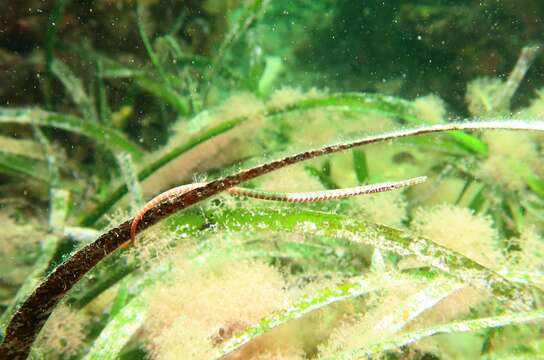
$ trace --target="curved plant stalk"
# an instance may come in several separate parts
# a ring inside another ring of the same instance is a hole
[[[154,223],[166,216],[235,186],[241,183],[279,169],[299,162],[365,145],[401,138],[457,130],[473,130],[498,129],[536,131],[544,131],[544,122],[534,121],[484,121],[480,122],[452,123],[450,124],[426,126],[418,128],[401,130],[336,144],[300,153],[269,162],[211,182],[187,192],[174,197],[169,202],[150,210],[144,217],[142,222],[143,226],[149,217],[149,224]]]
[[[187,100],[170,87],[166,87],[161,83],[151,78],[144,70],[129,68],[112,60],[105,56],[96,52],[75,44],[60,44],[63,49],[79,56],[83,54],[86,59],[92,59],[97,62],[99,61],[106,67],[102,73],[102,78],[111,78],[115,79],[124,78],[133,78],[135,84],[143,90],[155,96],[174,108],[180,115],[187,115],[189,111]]]
[[[162,278],[171,270],[170,266],[162,266],[154,269],[143,278],[138,278],[132,275],[122,280],[119,294],[124,298],[121,304],[116,309],[112,308],[109,315],[109,320],[91,346],[89,351],[84,358],[85,360],[100,359],[118,359],[124,347],[139,330],[147,317],[147,312],[149,304],[149,294],[146,290]]]
[[[165,86],[158,82],[145,75],[141,75],[134,78],[136,84],[143,90],[157,97],[165,102],[169,105],[173,107],[179,114],[184,115],[189,114],[189,105],[188,101],[184,98],[177,92],[169,86]]]
[[[53,59],[50,70],[61,82],[65,88],[67,95],[71,97],[73,102],[77,105],[80,110],[82,116],[86,119],[96,121],[98,120],[98,115],[96,112],[93,101],[91,99],[87,94],[81,81],[66,64],[57,59]]]
[[[271,210],[264,208],[258,210],[240,209],[228,211],[220,215],[198,213],[201,218],[192,220],[190,227],[184,226],[185,237],[197,233],[202,227],[206,220],[215,217],[213,224],[208,223],[214,231],[227,231],[256,233],[274,231],[291,231],[307,233],[314,231],[323,235],[330,235],[325,229],[327,225],[341,228],[346,218],[307,210]],[[402,279],[386,275],[380,277],[378,282],[356,277],[348,282],[332,288],[324,289],[314,296],[306,298],[291,307],[264,319],[223,345],[217,354],[218,358],[227,355],[252,340],[279,326],[334,303],[350,299],[378,289],[383,289],[384,283],[390,286],[401,285]],[[439,279],[430,286],[409,298],[409,300],[389,317],[376,326],[398,331],[407,323],[427,309],[462,286],[451,279]],[[104,354],[104,348],[121,350],[121,344],[126,344],[140,324],[139,320],[120,314],[120,319],[110,326],[116,329],[115,336],[110,332],[99,335],[102,340],[95,342],[97,349],[91,350],[93,354]],[[241,257],[247,251],[243,246],[230,249],[220,250],[221,257],[228,256]],[[214,256],[207,253],[207,248],[199,251],[193,258],[198,258],[198,262],[207,261]],[[248,256],[261,256],[261,252],[249,252]],[[172,227],[178,227],[181,221],[173,223]],[[262,256],[274,256],[265,251]],[[135,301],[127,305],[140,304]],[[133,310],[126,310],[128,314]],[[198,254],[206,255],[204,258]],[[108,345],[110,340],[113,345]]]
[[[186,115],[190,112],[188,100],[181,96],[173,87],[173,81],[175,78],[165,70],[154,50],[145,27],[145,6],[143,1],[139,0],[137,3],[136,10],[137,26],[142,42],[152,64],[159,75],[163,83],[159,84],[144,76],[139,76],[136,78],[139,85],[143,88],[163,99],[177,110],[179,114]]]
[[[182,145],[173,149],[141,170],[136,177],[140,182],[146,179],[158,170],[181,155],[191,150],[201,144],[234,128],[242,123],[246,119],[242,118],[236,118],[221,124],[203,132]],[[91,226],[122,198],[128,191],[126,184],[122,184],[115,190],[104,200],[100,203],[89,213],[79,219],[78,223],[82,226]]]
[[[283,107],[269,108],[267,112],[269,116],[281,115],[288,112],[307,110],[324,107],[337,107],[356,112],[375,112],[384,115],[393,117],[406,122],[419,124],[424,122],[415,116],[414,107],[411,102],[397,97],[374,93],[359,93],[347,92],[307,98]]]
[[[204,98],[206,97],[210,86],[215,80],[215,76],[223,70],[225,56],[232,47],[249,28],[253,25],[266,9],[270,0],[246,0],[243,8],[237,20],[231,28],[221,44],[207,74],[204,78],[207,79],[203,87]]]
[[[510,104],[513,97],[539,52],[543,49],[541,44],[533,44],[523,48],[515,66],[509,76],[502,92],[497,97],[495,101],[497,109],[510,109]]]
[[[21,155],[7,153],[0,150],[0,172],[27,177],[46,183],[50,181],[45,165],[43,161],[31,158]]]
[[[143,155],[143,151],[135,144],[125,138],[123,134],[112,129],[101,125],[93,121],[86,121],[78,117],[50,112],[38,109],[12,108],[4,108],[0,107],[0,123],[14,123],[54,127],[81,134],[86,136],[114,151],[126,151],[132,154],[135,158],[139,158]]]
[[[113,304],[109,312],[107,322],[101,329],[95,329],[92,331],[100,331],[100,333],[91,346],[84,359],[118,359],[123,348],[140,329],[147,316],[147,310],[149,303],[149,294],[146,290],[158,282],[171,270],[171,266],[161,266],[153,269],[142,277],[138,274],[131,274],[124,278],[118,285],[118,292]],[[71,308],[80,310],[91,301],[94,297],[82,302],[70,303]],[[110,288],[115,284],[111,284],[106,288]]]
[[[121,171],[125,184],[128,188],[131,196],[131,206],[134,211],[142,206],[143,202],[143,197],[140,185],[137,178],[135,166],[132,157],[129,153],[125,152],[121,152],[116,154],[116,159]]]
[[[70,1],[68,0],[57,0],[50,15],[48,19],[47,26],[45,46],[45,57],[47,69],[50,72],[54,58],[54,50],[56,45],[58,28],[57,26],[62,18],[66,7]]]
[[[110,320],[93,344],[84,359],[88,360],[95,359],[117,359],[123,349],[130,340],[139,330],[147,315],[147,311],[149,296],[144,290],[149,286],[154,284],[170,270],[170,266],[162,266],[153,270],[150,274],[146,274],[144,279],[124,279],[122,282],[125,288],[129,283],[133,296],[125,305],[121,307],[117,313],[110,312]],[[224,259],[226,256],[233,259],[246,258],[251,258],[263,256],[271,257],[275,255],[265,251],[253,251],[246,249],[243,245],[232,248],[213,250],[210,252],[208,247],[200,248],[189,256],[193,262],[198,263],[201,267],[203,263],[219,258]],[[143,313],[145,316],[138,316]],[[79,308],[82,306],[75,306]]]
[[[10,136],[0,135],[0,147],[2,151],[9,154],[25,156],[31,159],[40,160],[45,160],[42,146],[36,141],[29,139],[22,139],[14,138]]]
[[[147,33],[144,22],[145,22],[145,13],[146,9],[143,1],[137,1],[136,11],[137,25],[141,40],[152,64],[166,85],[170,83],[166,71],[163,67],[155,53],[152,46]]]
[[[54,199],[59,195],[58,191],[61,191],[62,187],[60,183],[60,173],[54,149],[52,147],[48,139],[38,126],[33,125],[34,133],[42,147],[47,161],[48,171],[51,185],[50,186],[50,196],[51,200],[50,207],[50,213],[57,212],[53,205],[55,203]],[[64,227],[65,215],[58,222],[51,219],[49,219],[49,225],[53,230],[58,231]],[[60,214],[64,214],[65,212],[60,212]]]
[[[50,234],[41,242],[41,252],[34,265],[34,269],[25,279],[10,306],[5,310],[0,318],[0,332],[4,333],[7,322],[19,307],[32,292],[37,285],[42,281],[47,271],[50,267],[58,248],[61,239],[58,234],[63,232],[66,219],[68,215],[70,194],[67,190],[62,189],[60,182],[60,177],[56,159],[48,140],[37,126],[34,130],[38,139],[42,145],[47,158],[50,183],[49,198],[49,228]]]
[[[143,292],[145,288],[154,284],[170,270],[170,266],[162,267],[153,270],[150,274],[146,274],[144,279],[137,280],[135,286],[131,281],[123,280],[123,284],[129,284],[134,297],[118,313],[111,316],[111,320],[102,331],[93,344],[85,359],[117,359],[124,347],[139,330],[144,319],[137,316],[138,312],[147,312],[149,294]],[[285,256],[295,258],[317,259],[321,257],[307,254],[322,250],[318,249],[304,249],[306,244],[286,243],[275,244],[276,252],[260,249],[256,250],[246,244],[226,248],[212,249],[208,246],[201,246],[193,253],[188,256],[192,262],[202,267],[204,263],[212,262],[217,259],[223,259],[227,257],[232,260],[247,258]],[[385,277],[381,276],[380,281],[366,280],[362,278],[354,278],[347,282],[338,286],[321,290],[317,295],[303,299],[300,303],[293,307],[293,316],[297,310],[307,311],[296,318],[309,312],[335,302],[352,298],[371,291],[383,289]],[[386,276],[388,287],[397,286],[407,281],[394,276]],[[287,249],[282,248],[287,244]],[[195,227],[195,232],[199,231]],[[294,245],[291,249],[290,245]]]
[[[400,286],[404,279],[381,273],[379,279],[358,277],[334,287],[321,290],[317,294],[303,299],[287,309],[273,314],[226,342],[215,356],[219,358],[236,350],[245,344],[277,327],[334,303],[351,299],[376,290],[383,290],[386,283],[388,287]],[[257,210],[240,209],[226,212],[218,217],[213,224],[213,232],[220,232],[226,230],[256,233],[272,231],[305,231],[304,224],[308,219],[318,227],[335,222],[334,216],[306,210],[288,210],[288,214],[282,211],[265,209]],[[135,292],[139,298],[129,302],[124,310],[113,318],[115,322],[109,323],[94,344],[86,358],[91,359],[106,356],[116,358],[124,346],[138,330],[142,319],[133,315],[138,309],[145,312],[146,306],[140,289]],[[398,331],[414,318],[460,287],[460,284],[450,279],[439,279],[430,286],[410,297],[408,301],[403,301],[406,305],[394,310],[393,314],[376,326]],[[220,249],[210,252],[209,247],[205,246],[189,257],[201,264],[215,258],[233,258],[269,256],[300,256],[290,253],[300,253],[301,257],[314,259],[316,257],[304,255],[309,251],[314,252],[320,249],[303,249],[296,247],[308,245],[293,243],[295,248],[283,250],[282,243],[276,246],[280,252],[275,254],[263,249],[255,251],[243,244],[234,248]],[[190,228],[182,227],[190,236],[199,232],[206,219],[212,218],[213,214],[203,214],[198,211],[200,221],[192,220]],[[316,222],[314,216],[322,215],[322,223]],[[170,226],[174,228],[184,221],[180,219]],[[150,274],[151,278],[156,279],[158,275]],[[268,218],[268,222],[262,221]]]
[[[341,93],[312,98],[302,100],[284,107],[267,109],[258,115],[268,118],[287,114],[291,112],[301,111],[318,108],[340,108],[355,112],[365,112],[381,114],[411,123],[425,123],[414,115],[413,106],[410,102],[399,98],[379,94],[353,93]],[[205,130],[187,142],[172,149],[144,168],[138,175],[138,180],[142,181],[149,177],[158,170],[185,153],[195,148],[199,145],[213,138],[233,129],[249,120],[247,117],[237,117]],[[123,184],[114,191],[102,202],[98,204],[94,210],[79,220],[80,226],[91,226],[128,192],[127,186]],[[475,153],[485,155],[487,150],[486,144],[470,134],[459,132],[451,132],[452,136],[462,147]]]
[[[97,89],[97,106],[98,110],[99,120],[104,123],[111,124],[111,111],[108,104],[106,89],[103,73],[104,71],[103,67],[103,63],[101,59],[96,59],[96,72],[95,77]]]
[[[123,307],[117,315],[113,317],[106,327],[102,331],[100,335],[95,341],[90,350],[83,359],[87,360],[118,359],[121,351],[126,344],[135,333],[141,326],[147,317],[147,302],[139,295]]]
[[[384,284],[391,288],[400,285],[404,282],[387,274],[376,281],[370,282],[362,278],[355,278],[345,283],[333,288],[324,289],[314,296],[306,298],[290,307],[263,319],[258,323],[229,340],[223,345],[214,358],[219,359],[232,353],[251,341],[277,327],[298,319],[308,314],[325,307],[331,304],[351,299],[376,290],[384,290]],[[377,332],[382,325],[387,330],[393,329],[397,331],[410,321],[458,289],[460,285],[448,279],[441,279],[434,282],[422,291],[405,301],[405,306],[395,310],[391,316],[375,326]]]
[[[433,307],[443,300],[464,287],[465,285],[447,278],[443,278],[433,281],[423,289],[403,300],[400,305],[385,316],[378,322],[374,324],[372,330],[380,333],[387,332],[391,332],[395,333],[401,330],[409,323],[421,315],[425,311]]]
[[[502,269],[498,273],[513,282],[525,285],[529,285],[537,287],[544,289],[544,272],[533,272],[516,270]]]
[[[437,278],[424,288],[401,300],[401,303],[390,309],[386,309],[378,305],[378,311],[385,315],[380,318],[376,319],[372,316],[372,311],[369,312],[370,319],[366,319],[371,325],[367,331],[371,338],[377,338],[390,337],[396,334],[423,313],[436,305],[465,286],[461,283],[445,278]]]
[[[366,155],[362,150],[356,149],[352,149],[352,155],[353,167],[357,180],[358,184],[364,184],[369,177],[369,171],[367,162]]]
[[[6,330],[6,335],[0,345],[0,357],[23,357],[27,355],[32,343],[53,309],[66,292],[87,272],[105,257],[130,239],[131,218],[101,236],[94,242],[80,249],[51,272],[26,300],[12,318]],[[326,146],[292,155],[244,170],[237,173],[208,183],[159,205],[145,214],[140,226],[142,230],[177,212],[246,181],[299,162],[369,144],[408,137],[457,130],[475,130],[494,129],[544,131],[544,122],[536,121],[482,121],[428,126],[401,130]],[[471,281],[490,288],[496,296],[509,298],[516,297],[525,300],[526,296],[505,279],[474,262],[462,257],[455,253],[422,239],[413,240],[403,234],[397,234],[391,229],[381,227],[382,232],[366,233],[365,237],[375,239],[370,243],[389,251],[396,251],[402,254],[415,254],[419,260],[466,280]],[[355,229],[350,232],[342,228],[337,230],[336,236],[344,235],[356,239],[361,239],[361,233]],[[385,240],[390,236],[396,239],[398,243],[386,243]]]
[[[544,339],[538,338],[531,341],[527,342],[520,346],[519,344],[515,344],[502,349],[493,350],[487,353],[483,354],[480,358],[480,360],[503,360],[507,359],[512,360],[532,360],[537,359],[541,356],[544,351]],[[517,324],[513,324],[514,326]]]
[[[491,328],[503,327],[510,325],[515,325],[544,320],[544,310],[513,313],[498,316],[476,319],[472,320],[458,321],[447,324],[434,326],[409,332],[394,338],[388,338],[381,342],[370,345],[364,348],[345,352],[336,355],[333,359],[354,359],[369,358],[377,354],[397,349],[397,348],[411,344],[424,338],[438,334],[442,334],[466,332],[476,332]]]
[[[24,302],[34,289],[44,278],[44,276],[51,265],[51,262],[57,251],[59,241],[58,237],[54,235],[50,235],[43,240],[40,249],[40,254],[34,265],[31,273],[27,275],[23,283],[18,290],[10,305],[2,314],[0,318],[0,333],[4,334],[9,321],[20,305]]]
[[[514,308],[527,306],[522,302],[530,301],[531,295],[526,292],[523,287],[513,283],[491,270],[456,252],[436,244],[429,240],[416,237],[411,233],[381,225],[357,221],[345,216],[300,209],[268,209],[263,207],[255,209],[238,209],[230,211],[226,210],[220,214],[207,214],[200,216],[193,216],[183,217],[186,229],[182,237],[191,236],[192,232],[205,226],[218,230],[236,232],[249,232],[256,233],[270,231],[291,232],[342,239],[355,243],[373,246],[383,251],[393,252],[402,256],[415,255],[418,260],[457,279],[462,282],[469,282],[475,286],[489,290],[498,300],[507,301],[513,301]]]
[[[285,258],[311,261],[320,263],[320,267],[353,274],[360,269],[350,265],[346,265],[339,262],[341,258],[338,254],[343,254],[351,248],[359,246],[343,239],[323,238],[314,238],[312,243],[307,242],[287,241],[279,240],[272,242],[265,240],[253,240],[218,250],[214,246],[214,238],[201,241],[196,254],[189,257],[198,257],[199,261],[205,261],[219,252],[222,257],[235,258]],[[82,308],[98,296],[136,269],[139,265],[137,261],[128,265],[124,263],[111,265],[114,270],[98,277],[98,281],[94,281],[89,286],[81,287],[81,291],[70,294],[67,302],[73,307],[78,309]],[[183,236],[202,236],[201,228],[196,225],[204,226],[204,221],[199,214],[193,215],[189,210],[190,215],[184,214],[183,219],[194,217]],[[173,227],[171,231],[177,231]],[[85,243],[91,242],[85,239]],[[258,234],[258,229],[254,232]]]
[[[58,24],[60,24],[64,15],[66,7],[70,2],[70,0],[55,0],[47,21],[47,25],[45,37],[45,49],[44,56],[46,71],[46,80],[44,84],[44,88],[45,102],[47,107],[51,106],[53,94],[53,86],[52,81],[53,77],[52,70],[54,59],[54,51],[58,44],[57,38],[58,32]]]

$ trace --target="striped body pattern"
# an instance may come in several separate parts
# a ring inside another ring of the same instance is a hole
[[[235,187],[230,188],[225,191],[233,195],[263,200],[297,203],[317,202],[341,199],[365,194],[369,194],[389,191],[405,187],[416,185],[426,181],[427,177],[423,176],[395,182],[387,182],[349,188],[309,192],[297,192],[293,193],[285,192],[276,192],[256,190],[247,188]],[[129,244],[133,244],[137,233],[138,227],[147,212],[154,208],[161,203],[202,186],[206,185],[206,183],[192,183],[175,187],[164,192],[156,196],[143,206],[134,217],[131,224]]]

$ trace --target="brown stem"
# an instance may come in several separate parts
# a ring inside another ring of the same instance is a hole
[[[23,359],[27,357],[33,342],[54,308],[66,293],[78,282],[80,278],[104,258],[130,239],[130,227],[132,218],[104,234],[95,241],[79,250],[68,259],[53,270],[25,301],[10,320],[3,341],[0,345],[0,359]],[[364,145],[410,136],[455,130],[503,129],[516,130],[529,130],[544,131],[544,122],[504,121],[455,123],[402,130],[343,143],[326,146],[321,148],[300,153],[254,167],[208,183],[175,197],[170,201],[161,203],[146,213],[138,227],[140,231],[158,222],[168,216],[241,183],[295,163]]]

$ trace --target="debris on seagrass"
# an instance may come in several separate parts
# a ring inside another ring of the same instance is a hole
[[[4,339],[0,347],[0,356],[25,356],[39,331],[53,308],[67,291],[89,270],[105,257],[130,239],[130,219],[103,235],[99,239],[76,252],[69,258],[50,273],[21,306],[8,325]],[[286,166],[302,161],[368,144],[407,137],[457,130],[463,131],[472,130],[500,129],[534,131],[544,131],[544,123],[539,121],[492,121],[488,121],[442,124],[402,130],[343,143],[331,145],[290,156],[254,167],[209,183],[175,198],[172,202],[164,203],[146,214],[142,222],[143,229],[178,211],[208,198],[236,185]],[[494,275],[487,274],[481,281],[489,284],[493,291],[506,297],[519,296],[522,302],[528,300],[517,289],[513,290],[505,279],[501,279]],[[429,247],[416,240],[413,251],[419,252]],[[477,281],[478,275],[467,276]]]

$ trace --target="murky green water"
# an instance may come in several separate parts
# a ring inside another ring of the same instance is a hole
[[[474,359],[539,358],[544,356],[543,323],[544,255],[544,90],[542,42],[544,3],[534,0],[498,1],[182,0],[0,0],[0,358],[69,359],[350,359],[369,358],[416,359]]]

